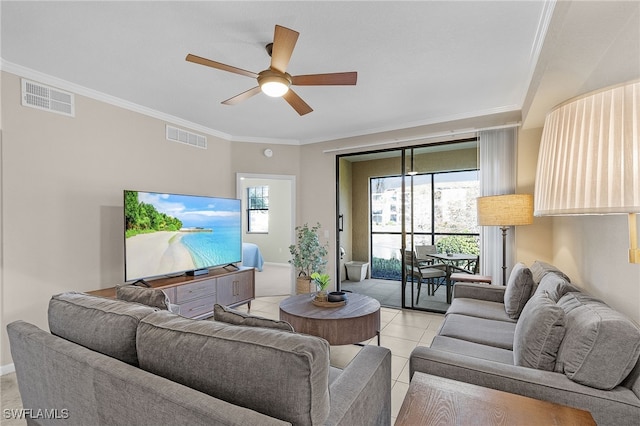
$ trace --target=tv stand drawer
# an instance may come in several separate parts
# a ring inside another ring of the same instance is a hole
[[[175,303],[181,305],[185,302],[193,299],[200,298],[216,294],[216,278],[199,281],[194,283],[181,285],[176,287],[176,299]],[[213,304],[211,308],[213,310]]]
[[[208,317],[213,315],[213,309],[216,302],[216,297],[215,293],[215,294],[204,297],[188,301],[182,304],[179,304],[180,308],[180,315],[186,317],[191,318]]]

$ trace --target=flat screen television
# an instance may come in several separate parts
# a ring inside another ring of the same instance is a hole
[[[125,282],[163,276],[172,276],[242,262],[241,200],[236,199],[124,190]]]

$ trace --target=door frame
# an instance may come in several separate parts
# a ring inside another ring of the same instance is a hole
[[[236,197],[239,199],[243,199],[243,187],[242,180],[246,179],[281,180],[285,180],[291,183],[290,197],[291,213],[291,222],[288,227],[289,229],[289,238],[290,244],[295,244],[296,205],[296,175],[259,174],[255,173],[246,173],[236,172]],[[290,294],[295,294],[295,269],[291,267]]]

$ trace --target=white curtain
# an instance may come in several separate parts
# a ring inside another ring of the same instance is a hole
[[[479,132],[480,196],[511,194],[515,193],[516,181],[516,165],[517,127],[504,129],[484,131]],[[494,284],[502,284],[502,232],[498,226],[481,226],[480,231],[481,274],[492,276]],[[515,255],[515,248],[514,227],[510,227],[507,233],[506,246],[506,252],[507,280],[514,263]]]

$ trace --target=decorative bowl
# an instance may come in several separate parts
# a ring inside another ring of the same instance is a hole
[[[347,300],[347,296],[345,292],[337,291],[339,292],[332,292],[328,293],[327,297],[329,302],[339,302]]]

